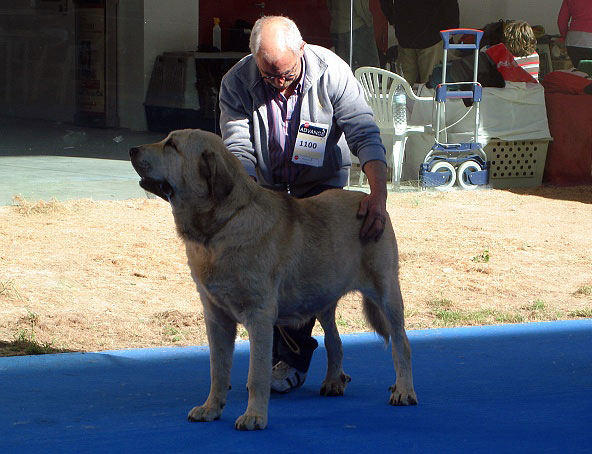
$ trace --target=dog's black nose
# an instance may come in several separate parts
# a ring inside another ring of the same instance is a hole
[[[132,147],[131,149],[130,147],[129,153],[130,157],[132,157],[138,153],[139,151],[140,150],[136,147]]]

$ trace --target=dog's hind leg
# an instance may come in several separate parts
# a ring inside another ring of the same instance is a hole
[[[396,374],[396,383],[390,387],[391,393],[389,403],[392,405],[415,405],[418,403],[413,384],[412,370],[411,351],[404,325],[404,309],[400,287],[396,278],[390,287],[390,291],[382,297],[383,306],[378,308],[383,310],[383,314],[388,322],[389,331],[392,343],[392,356]]]
[[[273,327],[276,316],[272,318],[265,310],[259,310],[258,313],[252,313],[249,317],[249,322],[244,324],[249,334],[250,344],[250,352],[248,382],[247,386],[249,393],[248,405],[246,411],[235,422],[235,428],[241,430],[252,430],[263,429],[267,426],[268,414],[268,406],[270,393],[272,362],[273,334]]]
[[[338,330],[335,321],[335,317],[336,303],[334,305],[316,316],[324,329],[324,341],[327,354],[327,373],[320,390],[320,394],[326,396],[339,396],[343,395],[347,384],[351,379],[342,369],[343,352],[342,345]]]
[[[194,422],[200,422],[216,420],[220,418],[226,402],[226,397],[230,383],[230,376],[236,331],[236,323],[202,295],[207,334],[210,350],[210,366],[211,384],[209,396],[203,405],[194,407],[188,414],[188,420]]]

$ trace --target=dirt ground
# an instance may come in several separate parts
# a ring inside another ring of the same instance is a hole
[[[29,202],[16,198],[13,206],[0,207],[0,355],[207,344],[200,301],[189,273],[183,245],[176,235],[168,203],[151,199],[116,201]],[[509,191],[495,190],[392,193],[388,199],[389,209],[398,237],[401,259],[400,279],[404,297],[407,329],[523,322],[592,317],[592,187],[543,188]],[[360,309],[359,295],[352,294],[340,301],[337,323],[342,333],[368,331]],[[246,331],[239,326],[239,337],[246,339]]]

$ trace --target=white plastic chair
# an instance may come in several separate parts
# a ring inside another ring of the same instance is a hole
[[[408,99],[415,101],[433,101],[432,97],[418,97],[404,78],[395,73],[379,68],[366,66],[356,69],[355,76],[362,86],[365,98],[373,112],[375,121],[380,129],[383,140],[387,137],[392,138],[392,179],[393,185],[399,184],[401,175],[406,140],[408,135],[415,132],[425,132],[425,126],[408,126],[406,131],[402,134],[395,134],[392,99],[399,84],[403,87]],[[390,143],[386,143],[388,153]]]

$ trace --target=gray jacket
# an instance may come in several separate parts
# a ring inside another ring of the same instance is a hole
[[[368,161],[375,160],[386,162],[386,153],[381,141],[379,129],[374,121],[372,113],[364,98],[362,90],[347,64],[331,51],[322,47],[306,44],[304,50],[304,57],[306,66],[305,79],[302,84],[303,96],[301,111],[301,120],[330,124],[323,167],[305,166],[296,183],[290,187],[295,195],[302,194],[315,185],[323,184],[337,186],[346,186],[348,169],[351,165],[350,151],[341,140],[344,132],[347,143],[353,154],[358,157],[362,166]],[[243,58],[223,77],[220,90],[221,130],[225,145],[240,159],[249,174],[254,177],[263,185],[273,186],[268,148],[268,124],[263,84],[253,56],[249,55]]]

